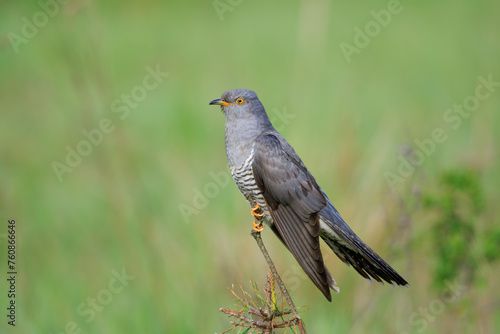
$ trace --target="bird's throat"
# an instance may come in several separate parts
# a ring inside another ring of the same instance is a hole
[[[231,126],[226,123],[226,153],[228,162],[230,167],[237,167],[241,166],[250,155],[255,141],[261,132],[256,129],[252,129],[249,127],[242,129],[235,127]]]

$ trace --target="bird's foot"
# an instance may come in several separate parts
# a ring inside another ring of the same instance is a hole
[[[251,212],[251,213],[256,219],[253,223],[253,230],[259,232],[260,232],[264,229],[264,225],[262,224],[261,219],[264,215],[261,211],[260,207],[258,204],[254,204],[256,205],[252,207]]]
[[[264,225],[260,222],[258,222],[254,221],[253,224],[253,230],[257,232],[261,232],[264,228]]]
[[[262,217],[264,214],[262,213],[258,213],[257,210],[260,210],[260,207],[257,203],[256,205],[252,207],[251,212],[252,215],[258,219]]]

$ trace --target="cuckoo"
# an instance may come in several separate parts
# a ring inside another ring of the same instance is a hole
[[[251,214],[258,218],[253,224],[253,228],[260,232],[264,227],[262,221],[270,228],[292,254],[306,274],[327,299],[331,301],[330,289],[339,292],[337,285],[324,263],[320,245],[320,237],[345,264],[352,266],[363,278],[404,286],[409,285],[399,274],[357,236],[345,222],[292,147],[278,132],[271,123],[261,102],[253,91],[242,89],[235,89],[223,93],[220,99],[212,100],[209,105],[220,105],[225,117],[225,142],[227,158],[232,176],[240,191],[251,205]]]

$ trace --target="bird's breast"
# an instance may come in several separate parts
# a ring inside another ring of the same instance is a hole
[[[257,204],[261,209],[265,219],[270,217],[265,200],[261,191],[257,185],[255,179],[252,166],[253,164],[254,150],[253,152],[253,148],[249,155],[241,165],[237,166],[231,166],[230,169],[232,176],[238,187],[240,191],[245,197],[252,207]]]

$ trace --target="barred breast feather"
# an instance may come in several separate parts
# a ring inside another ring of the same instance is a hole
[[[266,203],[261,191],[256,184],[252,168],[254,156],[254,149],[252,148],[251,152],[247,159],[239,166],[232,166],[230,169],[232,176],[238,187],[241,192],[253,208],[257,203],[264,214],[264,219],[268,221],[270,216],[269,214]]]

